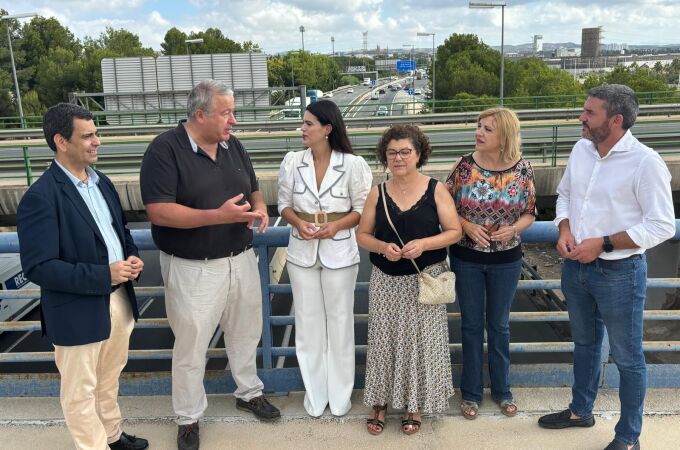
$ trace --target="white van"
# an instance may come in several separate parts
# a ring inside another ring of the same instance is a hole
[[[380,97],[379,92],[378,90],[374,90],[371,95],[371,100],[378,100]]]

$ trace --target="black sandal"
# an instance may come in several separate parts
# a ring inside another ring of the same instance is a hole
[[[421,421],[413,419],[414,413],[408,413],[407,418],[402,420],[402,430],[405,434],[410,435],[417,433],[419,430],[421,425]],[[405,428],[408,426],[414,427],[412,429],[408,430]]]
[[[381,411],[386,411],[387,407],[387,404],[381,406],[379,405],[373,405],[374,417],[372,418],[368,418],[366,422],[367,426],[367,430],[370,434],[374,435],[378,435],[383,432],[384,426],[384,421],[378,419]],[[379,431],[376,431],[368,425],[372,425],[378,427]]]

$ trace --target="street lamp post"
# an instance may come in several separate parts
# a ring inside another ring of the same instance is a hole
[[[414,75],[415,77],[415,63],[414,63],[414,67],[412,67],[411,74],[411,92],[412,113],[415,114],[415,90],[414,86],[415,80]],[[401,46],[406,47],[410,47],[410,54],[409,58],[411,62],[414,62],[413,57],[413,54],[414,44],[404,44]]]
[[[334,36],[331,36],[332,50],[332,54],[333,58],[335,56],[334,45],[335,40]]]
[[[9,21],[13,19],[25,18],[37,16],[37,13],[22,13],[20,14],[1,16],[0,21],[7,21],[6,25],[9,49],[16,95],[21,125],[22,128],[26,128],[20,92],[13,53],[12,43],[11,42],[10,25]]]
[[[187,55],[191,55],[190,51],[189,44],[199,44],[204,42],[204,39],[202,38],[196,38],[194,39],[187,39],[184,41],[186,46],[187,54]]]
[[[435,105],[436,101],[435,92],[435,83],[436,79],[435,74],[436,70],[435,65],[436,60],[435,43],[435,33],[419,32],[418,31],[417,36],[432,36],[432,50],[433,54],[432,59],[432,113],[435,113]]]
[[[474,2],[470,1],[469,4],[469,8],[476,9],[485,9],[492,8],[501,7],[502,15],[501,42],[501,57],[500,80],[500,105],[503,106],[504,98],[504,9],[506,5],[506,2]]]
[[[301,34],[302,50],[303,53],[305,51],[304,44],[304,37],[305,27],[300,25],[299,30]]]

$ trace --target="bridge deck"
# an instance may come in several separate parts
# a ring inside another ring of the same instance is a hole
[[[399,430],[400,412],[388,410],[386,428],[381,436],[370,436],[365,429],[366,408],[361,404],[362,391],[355,391],[352,410],[344,418],[335,418],[327,412],[321,419],[313,419],[305,414],[302,404],[303,395],[298,393],[272,398],[273,403],[282,409],[283,418],[275,424],[260,423],[251,415],[235,409],[233,396],[213,395],[201,425],[201,448],[205,450],[230,448],[247,449],[274,448],[306,449],[317,448],[332,449],[363,448],[484,449],[497,448],[520,449],[602,449],[611,441],[618,418],[619,404],[616,390],[601,390],[595,408],[596,426],[586,429],[546,430],[539,428],[536,422],[540,415],[565,408],[570,398],[570,388],[513,388],[521,413],[511,420],[501,415],[488,393],[480,410],[480,417],[474,421],[465,420],[458,410],[459,392],[452,400],[448,415],[424,419],[421,431],[413,436],[406,436]],[[45,398],[0,398],[0,429],[3,433],[1,448],[63,449],[72,448],[57,397]],[[153,449],[175,449],[176,427],[173,422],[171,400],[166,396],[149,397],[121,397],[120,402],[126,422],[123,427],[127,432],[148,438]],[[648,449],[677,449],[680,441],[680,389],[650,389],[647,394],[641,446]]]

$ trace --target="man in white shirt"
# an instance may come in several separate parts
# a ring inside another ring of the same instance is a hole
[[[638,111],[638,101],[632,89],[624,85],[606,84],[590,90],[580,118],[583,138],[574,146],[563,177],[558,187],[555,224],[559,227],[558,251],[564,259],[562,275],[562,290],[566,297],[574,345],[574,383],[572,389],[572,401],[567,410],[541,417],[538,424],[545,428],[589,427],[594,425],[592,410],[600,381],[602,363],[601,346],[606,326],[612,355],[620,375],[619,395],[621,404],[621,416],[615,428],[616,436],[605,450],[639,449],[646,381],[646,366],[642,348],[644,307],[647,271],[644,251],[674,236],[675,221],[670,182],[671,176],[663,160],[656,152],[639,142],[629,130],[635,122]]]

